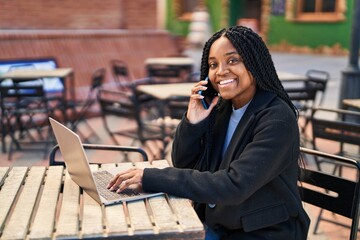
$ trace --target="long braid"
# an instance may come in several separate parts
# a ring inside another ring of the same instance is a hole
[[[274,64],[269,51],[261,37],[250,29],[242,26],[235,26],[227,29],[223,29],[213,35],[206,43],[203,50],[201,66],[201,79],[205,79],[209,69],[208,60],[210,48],[214,41],[215,41],[223,35],[228,38],[243,59],[246,69],[252,74],[256,81],[257,87],[265,91],[273,92],[288,104],[296,116],[298,116],[298,110],[293,104],[277,75]]]

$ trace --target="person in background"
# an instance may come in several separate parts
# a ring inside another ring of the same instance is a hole
[[[272,240],[291,239],[306,239],[310,221],[303,208],[297,184],[300,163],[298,116],[297,110],[289,98],[278,77],[269,51],[260,36],[247,27],[236,26],[216,32],[204,45],[201,65],[201,81],[195,84],[192,90],[187,112],[178,126],[175,134],[172,151],[172,160],[174,167],[162,169],[145,168],[144,170],[136,168],[117,174],[107,187],[113,189],[120,185],[119,192],[132,184],[141,184],[144,191],[158,191],[190,199],[194,202],[194,207],[199,217],[204,223],[206,231],[206,239],[239,239],[251,240],[268,239]],[[203,105],[205,100],[208,104],[207,110]]]

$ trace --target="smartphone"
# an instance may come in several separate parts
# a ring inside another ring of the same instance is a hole
[[[200,95],[204,96],[204,98],[200,100],[202,104],[205,109],[208,109],[211,103],[213,98],[218,94],[214,88],[213,87],[209,79],[209,77],[206,77],[205,81],[206,80],[208,81],[207,86],[206,84],[207,89],[203,91],[204,90],[200,90],[199,93]]]

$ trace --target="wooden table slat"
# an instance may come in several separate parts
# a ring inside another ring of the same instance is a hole
[[[107,231],[107,235],[110,236],[119,235],[124,236],[128,235],[129,231],[123,204],[122,203],[120,204],[113,205],[107,206],[105,208],[105,222]]]
[[[156,197],[152,197],[148,199],[149,205],[150,205],[155,224],[158,229],[159,232],[169,232],[180,231],[179,224],[178,226],[177,219],[173,213],[172,210],[168,204],[165,196],[158,196]]]
[[[13,213],[9,221],[5,227],[3,233],[2,238],[7,239],[24,239],[28,233],[28,229],[30,222],[33,210],[44,176],[46,168],[44,167],[32,167],[29,171],[23,188],[16,205]]]
[[[83,198],[82,225],[81,230],[82,228],[82,235],[84,238],[89,237],[99,237],[103,236],[103,229],[102,206],[97,202],[89,195],[84,191],[83,194]],[[98,166],[93,164],[90,167],[91,171],[96,171],[98,168]]]
[[[160,169],[165,168],[170,166],[168,160],[164,159],[165,160],[157,160],[152,162],[152,166]]]
[[[124,206],[121,202],[120,204],[111,205],[105,207],[105,222],[107,234],[110,237],[115,235],[119,236],[127,236],[129,233],[129,227],[127,221],[127,217],[125,213]],[[116,173],[127,169],[134,165],[130,162],[126,163],[122,163],[117,166],[114,165],[116,164],[102,164],[101,169],[107,170],[111,172]]]
[[[134,235],[135,234],[150,234],[154,233],[153,223],[152,223],[147,211],[144,200],[137,200],[139,201],[135,201],[127,202],[126,205],[130,222],[131,229]]]
[[[2,183],[5,178],[6,175],[9,170],[9,167],[0,167],[0,183]],[[1,188],[1,184],[0,186]]]
[[[82,236],[83,238],[94,237],[102,237],[104,232],[103,231],[102,207],[89,195],[85,192],[83,192],[83,213],[82,218],[83,216],[82,223]]]
[[[44,187],[38,208],[38,209],[31,227],[30,238],[43,239],[52,237],[55,224],[55,220],[56,208],[58,202],[62,181],[64,169],[63,166],[54,166],[49,168],[46,175],[46,179],[51,179],[51,181],[45,181]]]
[[[153,165],[149,162],[136,162],[134,163],[135,167],[139,168],[143,168],[141,169],[149,167],[153,167]]]
[[[78,185],[71,179],[67,171],[66,171],[62,201],[62,203],[60,211],[59,220],[56,227],[56,236],[62,238],[79,238],[79,204],[73,204],[79,202],[80,194],[80,189]]]
[[[0,193],[0,234],[4,228],[4,224],[7,218],[11,208],[15,201],[14,201],[18,192],[27,172],[28,168],[26,167],[16,167],[18,168],[13,168],[9,171],[8,176],[5,180]]]
[[[192,231],[197,230],[202,231],[203,229],[203,225],[199,218],[198,217],[194,209],[192,208],[190,200],[171,196],[169,199],[172,207],[174,210],[177,216],[178,220],[181,225],[182,229],[185,231]]]

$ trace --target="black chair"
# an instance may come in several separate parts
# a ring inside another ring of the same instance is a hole
[[[51,142],[51,131],[47,121],[48,117],[53,115],[54,108],[51,105],[51,101],[46,97],[42,78],[30,84],[26,84],[26,82],[30,82],[28,78],[24,81],[18,80],[14,82],[6,84],[4,83],[0,84],[1,125],[2,134],[2,141],[5,145],[5,137],[8,136],[11,138],[8,155],[8,159],[11,160],[14,149],[25,151],[35,151],[44,150],[44,156],[46,156],[49,145]],[[41,145],[43,147],[33,147]]]
[[[187,111],[190,98],[191,97],[179,96],[171,96],[171,97],[167,99],[167,105],[166,103],[167,111],[166,115],[173,119],[182,119],[183,116],[186,111]]]
[[[360,173],[360,163],[352,159],[305,148],[301,148],[301,153],[304,158],[308,159],[311,157],[325,158],[334,163],[353,167],[356,171],[353,178],[355,180],[350,180],[308,168],[301,168],[301,171],[299,185],[300,194],[303,201],[320,208],[320,212],[317,218],[314,229],[314,234],[316,234],[320,223],[322,221],[328,222],[345,227],[350,227],[350,240],[356,240],[358,230],[359,214],[359,203],[360,185],[359,181]],[[323,214],[324,210],[349,218],[351,222],[350,226],[330,218],[326,218]]]
[[[184,67],[173,65],[151,65],[151,64],[146,66],[148,77],[149,77],[153,78],[155,83],[167,83],[184,82],[188,81],[187,76],[191,73],[189,70],[182,68]]]
[[[114,80],[115,80],[116,84],[119,89],[120,90],[127,91],[131,85],[132,83],[133,77],[130,71],[128,66],[125,61],[120,60],[116,59],[114,59],[110,61],[111,72]]]
[[[138,97],[135,92],[121,91],[114,91],[105,89],[101,89],[98,93],[98,101],[100,105],[101,115],[105,129],[110,136],[114,144],[121,145],[116,136],[121,136],[130,139],[131,141],[130,145],[134,145],[138,141],[140,142],[141,146],[147,149],[153,157],[157,155],[158,149],[154,149],[151,145],[156,145],[151,143],[163,142],[162,125],[157,122],[156,123],[157,113],[153,114],[149,108],[139,102]],[[118,124],[115,126],[111,125],[109,118],[111,117],[117,117],[126,121],[124,125]]]
[[[360,116],[360,112],[339,109],[319,108],[314,108],[312,111],[311,121],[312,127],[312,144],[314,149],[318,150],[322,150],[319,145],[319,142],[323,141],[336,143],[337,147],[333,153],[340,156],[349,157],[354,159],[360,162]],[[340,177],[342,170],[342,165],[335,164],[333,171],[334,175],[337,169]],[[345,150],[345,145],[351,145],[355,148],[358,148],[358,152],[354,151],[349,152]],[[319,170],[321,170],[321,165],[325,160],[318,157],[316,163]],[[354,121],[346,120],[350,116]]]
[[[304,118],[304,124],[300,125],[301,133],[304,135],[311,119],[311,109],[322,105],[325,94],[327,83],[330,77],[329,73],[323,71],[311,69],[306,72],[306,79],[298,80],[294,80],[282,81],[283,85],[289,96],[292,101],[299,111],[300,117]]]
[[[103,145],[93,144],[82,144],[86,152],[90,152],[90,150],[97,151],[105,151],[118,152],[124,155],[124,159],[116,158],[115,162],[129,161],[133,162],[140,161],[148,161],[148,157],[146,152],[141,148],[140,147],[128,146]],[[49,165],[52,166],[60,165],[65,166],[65,162],[64,161],[58,154],[62,152],[58,151],[60,150],[59,145],[55,145],[52,149],[49,156]],[[96,164],[100,164],[105,163],[99,159],[95,160],[97,161],[93,161],[90,163]],[[136,154],[137,155],[132,155],[130,156],[128,155],[132,153]],[[116,155],[112,155],[113,159],[115,159]]]
[[[330,74],[328,72],[319,70],[311,69],[306,72],[306,75],[308,79],[309,84],[310,84],[317,90],[315,102],[312,107],[316,106],[318,107],[322,105],[324,99],[327,86],[327,84],[330,78]]]
[[[88,123],[87,119],[91,113],[90,111],[93,106],[97,103],[97,92],[101,87],[104,81],[106,73],[106,68],[98,68],[92,74],[90,87],[87,96],[84,100],[69,100],[66,102],[64,107],[70,111],[70,113],[66,113],[66,117],[71,123],[71,129],[76,132],[80,135],[84,142],[89,142],[89,140],[92,136],[96,136],[96,140],[101,138],[96,134],[96,130]],[[80,130],[79,126],[82,122],[89,131],[89,133],[87,136]]]

